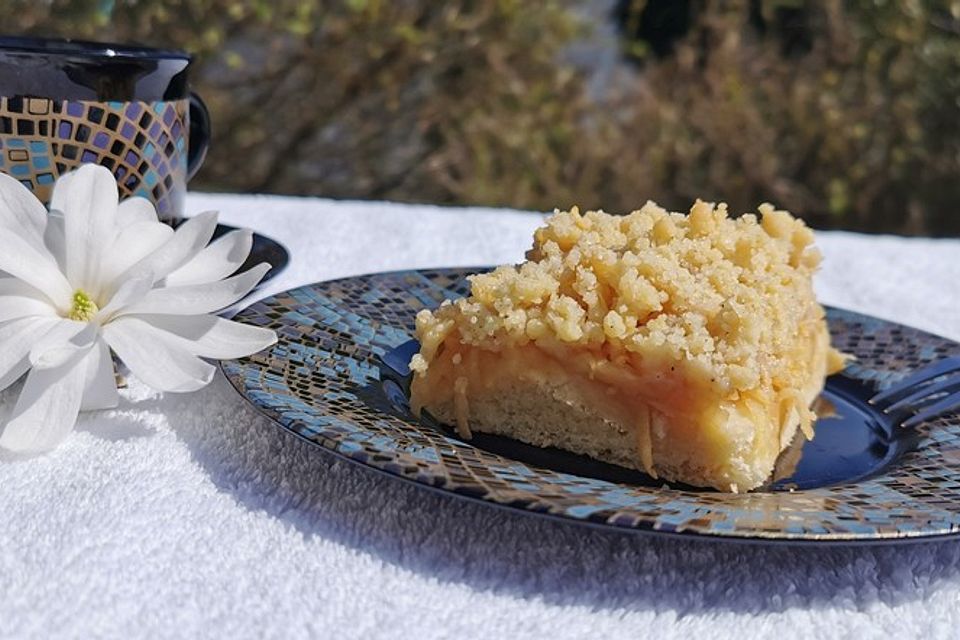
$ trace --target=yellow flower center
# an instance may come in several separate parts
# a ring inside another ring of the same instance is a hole
[[[74,292],[72,299],[72,306],[67,318],[75,321],[88,322],[92,320],[99,311],[99,307],[90,297],[87,293],[82,290],[78,290]]]

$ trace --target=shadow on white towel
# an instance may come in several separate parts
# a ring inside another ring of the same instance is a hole
[[[538,598],[550,603],[620,611],[669,610],[684,615],[726,611],[753,614],[839,604],[863,610],[876,603],[892,606],[919,599],[937,582],[956,579],[960,568],[960,545],[943,542],[905,547],[793,548],[661,539],[649,536],[607,533],[508,512],[436,494],[428,490],[383,477],[330,456],[279,429],[247,408],[236,411],[231,425],[211,429],[197,421],[190,411],[193,401],[171,406],[169,397],[155,404],[168,414],[172,430],[187,444],[197,464],[208,473],[210,480],[250,510],[261,511],[296,528],[306,536],[327,538],[423,575],[523,598]],[[208,405],[227,405],[233,392],[222,378],[217,378]]]

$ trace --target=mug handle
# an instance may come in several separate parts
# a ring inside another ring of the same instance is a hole
[[[187,171],[186,178],[189,182],[201,166],[206,156],[209,146],[211,134],[211,124],[209,112],[205,104],[198,94],[191,91],[189,97],[189,133],[187,157]]]

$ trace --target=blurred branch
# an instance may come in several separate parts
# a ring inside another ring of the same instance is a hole
[[[956,35],[960,35],[960,21],[955,18],[949,19],[943,16],[934,15],[929,18],[929,24],[935,28],[950,34]]]

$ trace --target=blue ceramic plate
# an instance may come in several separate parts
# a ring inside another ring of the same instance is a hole
[[[813,441],[799,440],[782,455],[774,477],[766,488],[746,494],[722,493],[653,480],[643,474],[554,449],[539,449],[502,437],[477,434],[471,441],[460,440],[450,428],[414,419],[406,408],[407,360],[417,345],[411,342],[415,312],[467,293],[466,275],[478,269],[448,269],[377,274],[310,285],[263,300],[237,314],[240,321],[274,329],[280,337],[277,346],[250,358],[221,364],[232,385],[259,410],[296,435],[363,466],[446,493],[522,512],[619,530],[695,536],[706,539],[773,542],[868,543],[939,539],[960,532],[960,420],[955,414],[941,417],[909,430],[897,428],[865,399],[917,368],[949,355],[960,355],[960,344],[910,328],[839,309],[828,309],[828,319],[835,346],[858,357],[856,363],[831,378],[817,406],[820,416]]]

